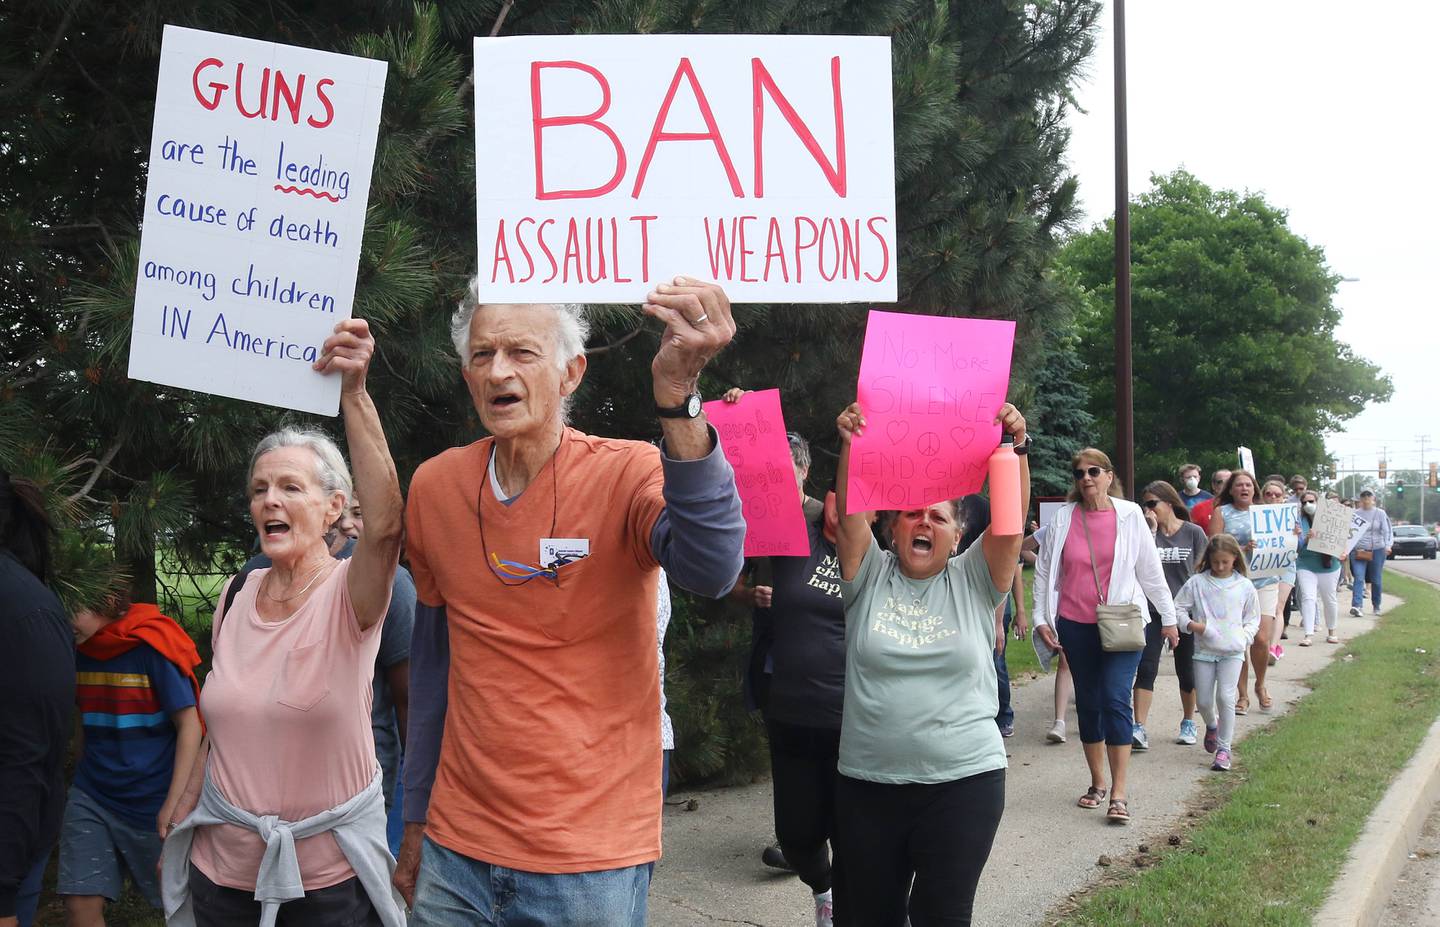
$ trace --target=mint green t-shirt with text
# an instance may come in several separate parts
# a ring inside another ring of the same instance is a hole
[[[949,562],[942,572],[926,580],[911,580],[901,572],[897,557],[872,540],[854,580],[841,583],[846,615],[846,675],[838,771],[852,778],[887,784],[947,782],[1006,767],[1006,754],[995,718],[998,710],[998,682],[993,660],[995,640],[994,612],[1005,595],[994,588],[980,542]]]

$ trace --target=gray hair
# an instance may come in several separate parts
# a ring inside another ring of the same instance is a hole
[[[308,448],[316,457],[316,475],[325,493],[341,492],[344,496],[346,503],[354,496],[352,478],[345,459],[332,439],[317,428],[286,425],[266,436],[257,444],[250,460],[247,476],[253,475],[258,460],[265,454],[278,449],[290,447]]]
[[[805,438],[794,432],[789,432],[787,437],[793,465],[808,472],[812,462],[810,447]]]
[[[547,306],[557,312],[555,346],[557,366],[562,370],[573,358],[585,355],[585,345],[590,333],[590,327],[583,306],[579,304],[551,304]],[[462,367],[468,364],[470,328],[475,313],[483,304],[479,299],[479,276],[471,278],[466,296],[453,315],[451,321],[451,338]]]

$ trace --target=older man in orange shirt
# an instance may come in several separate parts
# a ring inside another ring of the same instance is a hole
[[[407,516],[408,546],[419,598],[412,648],[410,735],[405,765],[405,833],[395,878],[419,925],[495,924],[562,924],[574,927],[644,924],[650,865],[660,856],[661,764],[655,606],[662,565],[675,583],[710,597],[724,595],[740,570],[744,528],[734,477],[702,412],[696,384],[705,363],[730,341],[735,329],[727,298],[718,286],[680,277],[650,293],[644,310],[667,325],[652,365],[653,398],[665,437],[661,445],[596,437],[568,428],[566,411],[586,369],[586,323],[578,306],[478,305],[472,296],[455,316],[453,335],[471,398],[491,438],[444,452],[421,466],[412,481]]]

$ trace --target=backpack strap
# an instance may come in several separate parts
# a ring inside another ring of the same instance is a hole
[[[230,609],[234,601],[253,569],[247,567],[237,574],[230,583],[226,591],[222,605],[216,617],[213,632],[217,639],[223,619]]]

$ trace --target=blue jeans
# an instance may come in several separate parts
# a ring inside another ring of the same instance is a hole
[[[1011,694],[1007,663],[1005,654],[1008,646],[1008,638],[1012,624],[1011,601],[1007,598],[1003,620],[1004,636],[1004,643],[999,651],[994,652],[994,662],[997,673],[999,708],[996,717],[997,725],[1003,726],[1013,724],[1014,712],[1011,703]]]
[[[400,844],[402,840],[404,827],[403,810],[404,789],[403,784],[403,756],[397,764],[392,803],[387,815],[387,840],[392,856],[398,856]]]
[[[1057,623],[1058,636],[1071,670],[1075,693],[1075,702],[1082,743],[1089,744],[1103,742],[1110,746],[1130,746],[1133,738],[1132,688],[1143,651],[1106,653],[1101,646],[1098,625],[1079,623],[1060,616]]]
[[[650,864],[600,871],[565,874],[532,873],[493,865],[450,851],[426,837],[423,845],[411,922],[418,927],[453,927],[458,924],[479,927],[646,927]]]
[[[1383,581],[1383,569],[1386,557],[1385,549],[1372,550],[1373,559],[1369,561],[1356,560],[1352,554],[1350,561],[1353,575],[1352,608],[1359,608],[1363,605],[1366,581],[1370,583],[1373,606],[1378,609],[1381,601]]]

